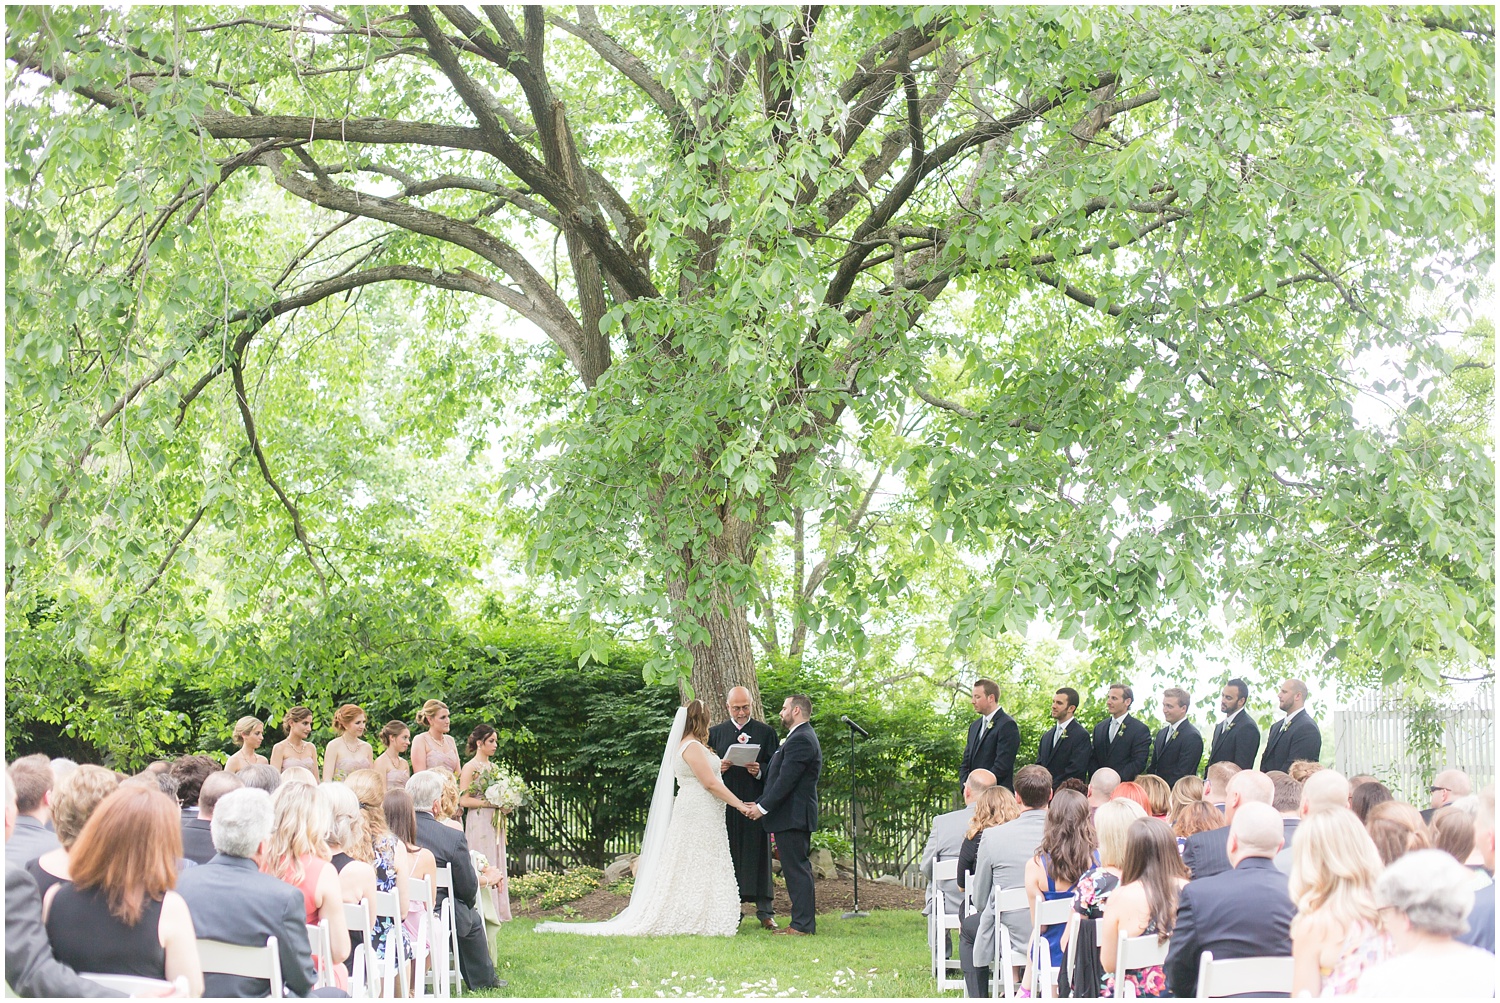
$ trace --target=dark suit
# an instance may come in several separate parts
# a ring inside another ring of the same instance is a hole
[[[795,726],[770,760],[766,771],[764,792],[756,802],[764,813],[761,822],[765,830],[774,836],[791,905],[791,928],[806,933],[815,933],[815,894],[813,873],[809,859],[811,834],[818,826],[817,782],[821,771],[822,759],[820,745],[811,724]]]
[[[1145,770],[1149,755],[1151,740],[1149,729],[1144,724],[1128,713],[1122,718],[1120,729],[1113,743],[1109,737],[1112,720],[1109,716],[1095,725],[1093,736],[1093,746],[1091,772],[1107,767],[1117,771],[1122,781],[1132,781]]]
[[[1180,892],[1177,917],[1164,967],[1168,991],[1175,997],[1194,997],[1201,954],[1211,950],[1216,960],[1268,956],[1291,956],[1289,926],[1297,911],[1288,894],[1288,878],[1267,858],[1252,857],[1242,860],[1237,868],[1215,876],[1191,881]]]
[[[1278,771],[1287,772],[1292,762],[1304,760],[1317,763],[1321,750],[1321,734],[1317,725],[1304,709],[1296,713],[1288,727],[1286,718],[1277,721],[1271,726],[1260,765],[1261,772]]]
[[[1069,722],[1061,742],[1056,742],[1056,725],[1049,729],[1041,736],[1036,763],[1050,770],[1054,791],[1066,779],[1073,778],[1086,782],[1092,753],[1088,732],[1075,718]]]
[[[17,996],[33,998],[121,997],[125,995],[78,976],[75,971],[55,958],[42,919],[42,901],[36,882],[17,860],[6,864],[5,913],[5,980]]]
[[[1245,770],[1253,769],[1260,742],[1260,733],[1256,723],[1246,710],[1242,709],[1234,718],[1232,726],[1226,730],[1222,720],[1215,727],[1207,766],[1220,761],[1231,761]]]
[[[194,817],[190,819],[184,818],[181,825],[181,831],[183,847],[183,857],[197,864],[205,864],[215,856],[216,852],[212,842],[210,821]]]
[[[254,860],[219,853],[199,867],[194,867],[179,877],[177,890],[189,907],[197,937],[246,946],[264,946],[267,936],[277,937],[282,978],[288,990],[296,996],[307,996],[316,980],[305,922],[306,914],[302,893],[296,886],[260,872]],[[269,995],[269,981],[217,973],[205,974],[205,997],[262,998]]]
[[[1204,749],[1203,737],[1190,721],[1183,719],[1178,725],[1174,734],[1169,726],[1161,728],[1154,738],[1149,773],[1161,777],[1170,786],[1185,776],[1197,775]]]
[[[464,834],[435,820],[431,812],[418,809],[416,815],[418,844],[432,852],[438,867],[451,865],[455,901],[453,913],[458,934],[461,973],[467,988],[492,988],[495,983],[495,975],[484,933],[482,921],[477,911],[478,879]]]
[[[771,867],[771,855],[767,829],[736,811],[727,811],[726,828],[741,902],[755,902],[757,918],[764,920],[774,916],[774,890]],[[721,774],[724,784],[735,796],[748,803],[755,803],[763,792],[769,763],[779,745],[777,733],[766,723],[750,718],[742,729],[729,719],[709,729],[709,743],[721,760],[733,744],[756,744],[760,746],[756,761],[760,768],[760,776],[752,776],[745,767],[732,766]]]
[[[970,725],[962,760],[959,779],[961,786],[974,769],[987,769],[995,774],[997,785],[1009,788],[1014,787],[1014,764],[1020,742],[1019,730],[1013,718],[997,707],[987,726],[984,717],[978,718]]]
[[[1183,847],[1182,860],[1189,870],[1193,879],[1210,877],[1231,870],[1227,850],[1229,829],[1226,825],[1219,828],[1197,833],[1187,838]]]

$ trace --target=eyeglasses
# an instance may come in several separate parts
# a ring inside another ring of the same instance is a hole
[[[1451,792],[1450,788],[1438,786],[1430,786],[1428,789],[1428,793],[1447,792]]]

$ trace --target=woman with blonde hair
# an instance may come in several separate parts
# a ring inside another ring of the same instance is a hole
[[[177,861],[182,855],[179,808],[165,793],[131,783],[110,794],[98,806],[79,834],[69,858],[70,880],[52,886],[43,901],[43,920],[54,958],[77,971],[137,976],[169,981],[185,978],[191,996],[202,996],[204,982],[192,918],[186,902],[175,892]]]
[[[307,741],[313,728],[313,715],[309,708],[300,705],[290,708],[282,717],[282,727],[287,737],[274,745],[269,764],[282,773],[293,768],[303,768],[316,777],[318,770],[318,751],[315,745]]]
[[[336,712],[333,719],[333,726],[338,735],[326,747],[322,780],[326,783],[342,781],[351,773],[357,770],[372,768],[374,761],[373,749],[362,737],[366,729],[366,715],[358,705],[344,704]]]
[[[966,889],[966,877],[976,869],[978,849],[984,830],[1015,820],[1021,813],[1021,804],[1009,789],[996,785],[982,791],[975,803],[975,810],[958,855],[957,883],[960,889]]]
[[[435,813],[436,820],[449,827],[463,832],[462,813],[460,806],[460,794],[455,775],[440,769],[435,771],[443,780],[442,794]]]
[[[1181,777],[1171,788],[1171,808],[1168,820],[1174,827],[1181,812],[1191,804],[1203,802],[1205,786],[1202,778],[1195,775]]]
[[[94,765],[81,765],[57,783],[51,795],[52,819],[60,846],[26,862],[25,867],[35,880],[41,894],[45,895],[52,885],[71,880],[69,865],[70,852],[83,828],[98,806],[119,787],[120,781],[113,771]]]
[[[319,791],[329,807],[329,827],[324,837],[330,853],[330,862],[337,873],[344,903],[356,904],[363,900],[367,903],[367,924],[375,924],[374,898],[377,890],[375,869],[370,864],[351,855],[350,848],[367,841],[364,818],[357,796],[346,784],[330,782],[319,786]],[[363,933],[350,930],[350,953],[343,964],[352,977],[354,952],[363,941]]]
[[[451,722],[450,709],[441,701],[433,699],[425,703],[416,717],[417,724],[428,729],[411,740],[411,765],[414,772],[419,772],[429,769],[443,769],[454,775],[459,773],[462,763],[454,740],[449,733]]]
[[[284,783],[271,795],[274,817],[269,849],[260,866],[261,871],[295,886],[302,893],[306,924],[312,925],[327,921],[331,956],[336,965],[334,975],[338,980],[342,962],[350,955],[350,939],[343,909],[342,889],[337,871],[330,865],[331,854],[324,835],[331,829],[332,811],[326,796],[316,787],[303,783]]]
[[[229,757],[224,768],[226,772],[234,774],[249,766],[267,763],[267,759],[256,751],[261,746],[264,736],[264,723],[254,716],[244,716],[237,721],[232,732],[233,740],[240,746],[239,750]]]
[[[1372,839],[1351,810],[1336,808],[1312,813],[1301,821],[1291,848],[1292,860],[1288,891],[1298,911],[1290,927],[1293,950],[1293,996],[1351,994],[1364,968],[1384,958],[1389,946],[1379,930],[1374,888],[1383,866]]]
[[[384,815],[383,802],[386,795],[384,779],[375,770],[365,769],[351,774],[345,783],[356,796],[362,815],[362,838],[358,845],[348,850],[353,856],[372,865],[375,871],[377,890],[384,892],[395,891],[398,901],[398,915],[404,917],[409,907],[409,894],[406,875],[409,868],[404,845],[390,833]],[[394,920],[383,916],[372,930],[372,941],[375,953],[384,959]],[[403,953],[410,953],[408,943]]]
[[[1148,773],[1137,777],[1135,782],[1147,795],[1149,806],[1148,810],[1151,817],[1165,821],[1169,818],[1172,808],[1172,790],[1163,778]]]

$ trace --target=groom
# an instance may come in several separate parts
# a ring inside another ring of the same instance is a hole
[[[812,935],[816,930],[813,874],[809,859],[811,834],[818,826],[817,782],[822,762],[820,744],[810,724],[811,704],[807,695],[795,694],[785,699],[780,716],[789,733],[767,765],[765,791],[747,813],[751,819],[760,819],[765,829],[773,835],[791,903],[791,926],[775,932],[790,935]]]

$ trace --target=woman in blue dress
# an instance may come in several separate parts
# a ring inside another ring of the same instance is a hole
[[[1055,794],[1049,807],[1043,837],[1037,853],[1026,865],[1025,883],[1034,918],[1038,902],[1072,898],[1077,880],[1096,863],[1095,845],[1096,837],[1086,797],[1073,791],[1061,790]],[[1055,967],[1062,962],[1061,940],[1067,925],[1056,924],[1042,928],[1042,933],[1050,946],[1051,964]]]

